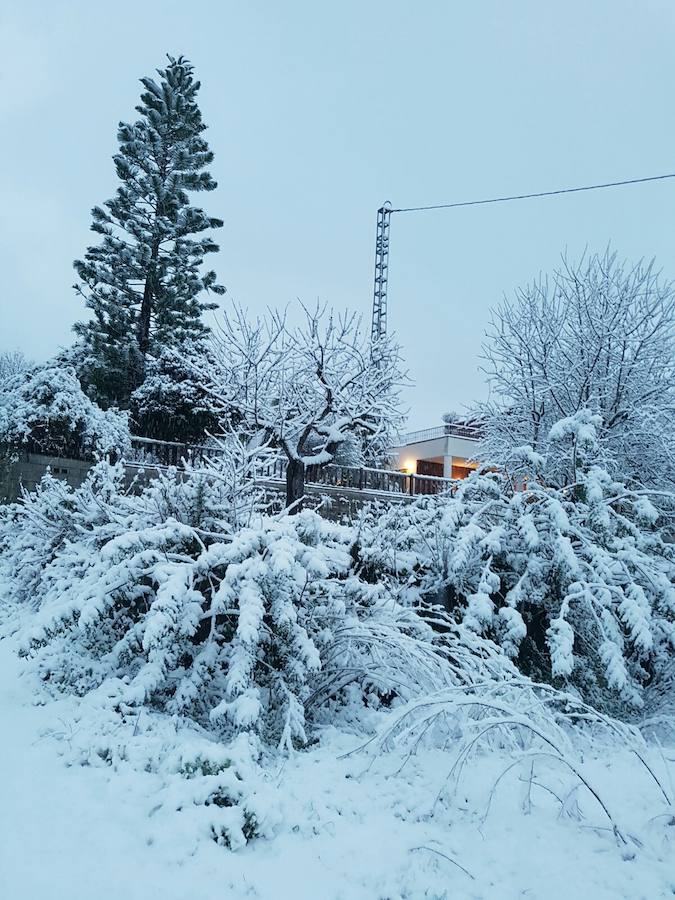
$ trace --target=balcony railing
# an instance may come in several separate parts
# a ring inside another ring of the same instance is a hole
[[[330,464],[323,466],[307,466],[304,479],[308,485],[324,485],[333,489],[342,488],[367,492],[404,496],[435,495],[452,489],[456,483],[451,479],[363,467],[354,467]],[[153,440],[140,437],[132,437],[132,456],[125,461],[132,465],[164,468],[170,466],[183,467],[185,462],[198,467],[217,460],[224,452],[221,448]],[[270,462],[263,463],[255,473],[256,478],[264,482],[284,482],[286,475],[286,459],[278,458]]]
[[[449,435],[465,439],[477,441],[482,437],[482,430],[480,426],[468,423],[447,423],[447,424],[427,429],[410,432],[402,436],[402,445],[406,445],[441,438]]]
[[[366,467],[351,467],[332,464],[321,466],[307,466],[305,473],[305,482],[310,485],[323,485],[334,488],[345,488],[351,490],[360,490],[365,492],[415,496],[440,494],[456,487],[456,481],[441,477],[412,474],[390,470],[383,470]],[[256,475],[262,480],[285,481],[286,463],[285,459],[279,459],[262,467]]]

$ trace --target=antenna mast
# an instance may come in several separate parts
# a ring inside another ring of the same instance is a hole
[[[391,212],[391,204],[388,200],[378,209],[376,234],[374,286],[371,331],[371,358],[378,363],[380,355],[378,345],[381,339],[387,336],[387,296],[390,218]]]

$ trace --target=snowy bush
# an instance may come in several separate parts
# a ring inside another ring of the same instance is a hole
[[[126,414],[113,410],[103,411],[83,393],[74,369],[56,362],[51,362],[13,377],[9,389],[3,393],[0,408],[0,444],[13,449],[25,447],[34,451],[57,455],[91,458],[98,454],[123,454],[129,448],[129,432]]]
[[[74,569],[61,574],[76,581],[89,562],[85,552],[95,553],[107,537],[128,528],[157,525],[167,521],[198,529],[206,535],[227,533],[240,522],[246,521],[255,505],[255,496],[251,485],[242,484],[225,464],[207,480],[204,472],[179,472],[175,469],[159,473],[139,495],[137,484],[126,490],[124,465],[101,462],[92,466],[83,485],[75,491],[61,480],[45,474],[34,492],[28,492],[16,503],[0,508],[0,572],[4,573],[5,593],[12,602],[37,608],[43,604],[45,589],[51,576],[63,566],[66,554],[72,554]]]
[[[241,516],[241,496],[225,481],[203,471],[159,477],[138,495],[122,491],[122,470],[102,463],[94,467],[84,486],[75,492],[47,476],[38,492],[5,511],[0,532],[7,599],[39,607],[25,634],[24,648],[44,680],[61,690],[85,694],[107,683],[121,711],[149,706],[189,718],[225,740],[245,731],[258,735],[265,744],[288,749],[308,742],[306,706],[315,714],[320,702],[339,699],[349,683],[367,698],[399,692],[408,697],[425,685],[445,683],[445,660],[431,626],[395,600],[389,591],[367,583],[354,572],[354,530],[333,524],[310,511],[295,517]]]
[[[497,791],[509,774],[517,774],[525,789],[521,809],[526,815],[532,811],[533,795],[544,796],[557,807],[558,816],[578,821],[601,814],[626,859],[632,859],[636,851],[644,847],[644,840],[625,828],[616,800],[616,789],[607,790],[596,782],[587,758],[596,756],[601,748],[628,751],[636,761],[636,772],[642,775],[654,808],[665,810],[656,816],[672,820],[675,800],[668,776],[650,757],[648,745],[637,729],[606,716],[568,693],[519,677],[472,686],[440,690],[412,701],[399,709],[385,724],[378,735],[361,748],[373,753],[396,750],[409,756],[425,745],[441,746],[451,754],[447,772],[432,808],[434,813],[440,801],[453,801],[460,786],[464,792],[467,766],[487,751],[498,760],[499,767],[487,784],[488,796],[481,823],[487,819]]]
[[[206,824],[209,837],[217,843],[234,850],[241,848],[253,839],[266,834],[265,821],[270,819],[269,804],[263,794],[263,803],[256,795],[254,784],[259,780],[256,759],[258,755],[255,745],[246,735],[241,735],[227,747],[203,742],[195,748],[182,748],[178,756],[177,774],[183,778],[173,780],[164,803],[172,806],[179,812],[191,814]]]
[[[374,572],[394,573],[403,586],[407,584],[412,595],[441,601],[454,618],[475,634],[492,639],[527,675],[572,687],[597,707],[625,713],[643,704],[645,690],[667,677],[675,644],[675,546],[664,539],[658,527],[657,514],[645,492],[629,490],[598,467],[579,473],[576,485],[556,490],[531,483],[526,490],[515,490],[507,477],[496,473],[473,476],[459,485],[454,495],[422,499],[402,510],[397,508],[371,525],[371,535],[361,551]]]
[[[39,490],[0,512],[0,605],[13,604],[29,671],[41,675],[47,693],[66,692],[62,739],[68,761],[148,777],[148,813],[183,844],[202,840],[235,850],[292,826],[302,834],[345,815],[347,797],[370,787],[358,758],[347,768],[336,758],[363,744],[389,776],[371,783],[366,807],[378,796],[395,817],[444,835],[469,811],[522,801],[522,809],[602,828],[630,859],[645,841],[602,778],[606,749],[621,750],[645,784],[647,814],[660,823],[672,820],[673,794],[662,765],[634,726],[622,724],[597,711],[596,705],[622,712],[645,698],[647,680],[672,691],[672,548],[660,537],[658,515],[644,493],[630,492],[596,467],[581,471],[574,488],[514,490],[507,477],[494,473],[470,477],[452,494],[402,506],[366,509],[357,524],[340,527],[307,510],[293,517],[265,514],[232,444],[216,469],[162,473],[145,488],[124,489],[123,465],[96,464],[78,491],[46,475]],[[296,759],[269,778],[276,751],[317,744],[306,764]],[[337,784],[335,798],[316,804],[311,785],[319,771]],[[289,770],[311,783],[299,808],[282,775]],[[664,734],[660,711],[645,702],[644,734]],[[625,675],[624,686],[610,686],[607,663]],[[473,878],[477,865],[462,856],[453,862]],[[556,681],[555,687],[520,674],[516,666]],[[427,776],[398,778],[403,769],[419,773],[420,760]]]
[[[46,473],[35,491],[25,493],[20,501],[0,508],[0,581],[6,595],[16,604],[38,608],[41,602],[46,567],[60,556],[69,544],[85,531],[104,524],[108,521],[111,501],[116,503],[123,488],[124,471],[121,463],[111,467],[106,463],[100,463],[92,467],[84,484],[78,491],[74,491],[67,483]]]
[[[213,402],[195,374],[195,369],[199,365],[209,368],[209,354],[204,342],[185,342],[178,348],[166,347],[155,357],[146,357],[144,382],[131,394],[130,409],[135,433],[143,436],[163,440],[193,442],[203,442],[206,432],[217,431],[218,424]]]
[[[261,764],[261,747],[255,736],[243,734],[226,745],[210,736],[193,723],[146,708],[125,713],[115,708],[116,701],[105,685],[66,707],[73,712],[67,719],[59,718],[59,726],[43,736],[56,740],[67,765],[110,769],[122,783],[126,778],[141,775],[151,783],[151,801],[145,814],[165,820],[178,843],[194,842],[195,838],[215,842],[235,851],[256,838],[273,836],[280,819],[279,791],[268,784]]]

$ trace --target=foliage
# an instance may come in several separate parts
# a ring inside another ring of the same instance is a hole
[[[672,817],[675,801],[670,783],[650,763],[647,743],[638,730],[601,714],[569,693],[519,677],[492,682],[439,690],[410,702],[396,712],[377,736],[362,747],[377,752],[399,749],[412,755],[425,743],[445,746],[452,754],[452,764],[434,804],[434,811],[440,800],[455,794],[463,783],[468,765],[483,751],[489,750],[493,756],[505,749],[509,752],[507,761],[491,785],[483,820],[487,818],[498,789],[506,777],[515,770],[528,788],[521,808],[527,815],[532,809],[534,787],[542,790],[556,802],[559,817],[580,821],[585,817],[576,794],[585,792],[595,812],[600,811],[619,847],[632,847],[623,857],[628,860],[644,842],[625,828],[614,807],[615,791],[606,792],[599,787],[586,764],[586,752],[596,752],[599,746],[627,749],[639,763],[646,782],[668,817]],[[569,786],[562,790],[560,785],[569,779]],[[475,877],[459,866],[470,877]]]
[[[210,355],[204,341],[196,341],[183,344],[178,348],[165,347],[157,357],[151,356],[146,357],[145,380],[132,394],[130,400],[130,414],[134,431],[145,437],[162,440],[198,443],[205,440],[206,433],[219,431],[215,405],[195,373],[202,366],[207,366]]]
[[[166,347],[201,338],[208,330],[201,320],[202,311],[215,307],[198,299],[203,290],[224,293],[213,271],[200,272],[205,256],[219,249],[211,238],[198,235],[223,223],[200,209],[190,205],[190,192],[215,190],[216,183],[207,170],[214,157],[202,135],[205,127],[196,98],[201,84],[194,79],[193,66],[183,57],[169,57],[168,67],[158,70],[159,84],[149,77],[141,79],[144,89],[138,111],[142,117],[133,124],[121,123],[118,130],[119,150],[113,159],[120,184],[113,199],[92,210],[92,230],[103,237],[99,245],[88,247],[84,259],[74,263],[80,281],[75,287],[94,317],[74,327],[84,344],[79,374],[88,391],[101,405],[127,405],[132,392],[143,381],[145,358],[148,352],[159,358]]]
[[[68,758],[86,764],[153,772],[152,811],[171,815],[171,824],[236,851],[260,836],[271,837],[288,814],[286,790],[261,767],[277,756],[343,732],[343,750],[354,752],[354,735],[372,755],[396,751],[398,773],[416,753],[427,753],[442,781],[431,812],[441,828],[461,788],[461,816],[468,810],[468,764],[477,769],[488,813],[510,775],[524,786],[523,812],[541,801],[569,821],[604,819],[626,859],[644,845],[644,834],[629,824],[591,759],[610,746],[631,756],[656,802],[654,820],[672,820],[672,784],[638,730],[598,711],[599,706],[628,718],[646,698],[649,678],[665,696],[672,688],[675,607],[673,547],[662,540],[659,516],[643,491],[629,490],[596,466],[580,463],[576,485],[554,489],[533,482],[520,491],[502,474],[473,475],[450,494],[391,509],[366,509],[358,523],[339,527],[308,511],[274,518],[262,510],[251,478],[260,448],[250,448],[232,433],[222,445],[221,463],[207,470],[162,473],[146,487],[124,488],[124,467],[98,463],[78,491],[47,475],[36,492],[0,512],[0,605],[12,604],[29,668],[43,678],[46,689],[78,694],[76,727],[63,726]],[[668,708],[644,702],[644,734],[663,734]],[[558,440],[573,446],[579,431],[561,425]],[[320,747],[314,761],[334,759],[336,746]],[[450,860],[472,879],[475,864]],[[416,783],[415,796],[427,796],[430,779]],[[415,809],[402,797],[396,815]]]
[[[307,742],[306,705],[310,697],[336,698],[348,683],[358,682],[366,697],[387,694],[399,686],[401,661],[409,656],[413,684],[418,663],[430,674],[441,667],[443,655],[434,650],[430,625],[354,574],[353,532],[309,512],[290,518],[258,517],[251,497],[248,523],[242,515],[242,499],[225,478],[203,471],[161,477],[137,495],[122,491],[122,469],[96,465],[84,486],[75,492],[47,476],[38,492],[5,511],[1,534],[3,577],[11,601],[39,606],[29,625],[24,646],[44,680],[59,689],[85,695],[105,683],[121,711],[147,706],[188,717],[224,740],[245,731],[286,750]],[[384,670],[377,662],[383,639],[394,646],[397,636],[404,642],[396,662]],[[347,683],[343,678],[345,667],[351,672]]]
[[[675,549],[647,492],[628,488],[595,464],[579,464],[576,484],[554,489],[533,481],[521,491],[503,473],[476,474],[458,484],[453,493],[365,513],[358,526],[337,526],[308,511],[294,517],[265,515],[253,486],[260,448],[247,446],[232,434],[213,468],[161,475],[142,490],[125,491],[122,466],[95,465],[83,487],[75,492],[47,475],[38,491],[5,510],[0,528],[0,551],[9,600],[38,607],[24,646],[44,678],[57,688],[84,694],[108,683],[121,710],[148,706],[186,716],[223,740],[245,731],[285,750],[308,742],[308,725],[357,696],[366,706],[514,676],[517,668],[532,678],[570,688],[597,708],[628,717],[641,708],[653,713],[671,681],[675,642]],[[578,429],[556,425],[561,456],[578,452]]]
[[[0,442],[11,450],[24,447],[40,453],[92,459],[95,455],[124,453],[129,447],[129,432],[126,414],[113,410],[103,411],[84,394],[73,368],[52,361],[15,376],[4,391],[0,408]]]
[[[123,468],[120,463],[112,467],[106,463],[93,466],[84,485],[76,492],[65,482],[46,473],[34,492],[25,492],[20,502],[2,507],[0,514],[0,581],[10,585],[9,591],[14,602],[22,606],[39,608],[45,568],[63,552],[70,542],[75,541],[83,526],[91,528],[107,523],[109,499],[123,491]]]
[[[631,490],[596,465],[577,472],[577,483],[556,490],[531,481],[525,490],[516,490],[506,475],[495,473],[473,476],[459,484],[452,495],[420,500],[403,510],[397,508],[371,525],[371,535],[361,552],[374,573],[392,572],[415,595],[443,602],[453,617],[471,631],[495,641],[520,669],[534,678],[572,687],[596,707],[626,716],[643,705],[646,697],[668,680],[675,639],[675,546],[667,540],[667,531],[646,491]]]

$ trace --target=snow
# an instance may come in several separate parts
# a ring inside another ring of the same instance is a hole
[[[476,474],[457,485],[452,495],[419,499],[400,510],[392,508],[372,520],[361,539],[361,554],[379,570],[394,574],[392,591],[403,585],[446,603],[454,618],[476,634],[497,642],[508,657],[518,660],[519,670],[549,678],[551,671],[568,688],[621,719],[628,703],[636,713],[651,702],[650,665],[657,673],[656,682],[665,681],[675,645],[675,627],[671,600],[675,578],[675,550],[667,534],[665,515],[655,524],[645,520],[641,495],[619,483],[596,466],[578,473],[577,492],[533,483],[517,491],[501,473]],[[606,648],[608,641],[616,645],[617,655]]]
[[[106,721],[101,698],[46,700],[15,654],[15,637],[0,640],[0,768],[3,773],[0,830],[0,883],[3,897],[48,900],[153,900],[203,900],[252,897],[273,900],[397,900],[401,898],[431,898],[573,900],[660,900],[675,894],[672,826],[655,786],[633,755],[619,750],[586,754],[584,764],[626,833],[640,835],[642,847],[617,845],[598,806],[577,790],[566,802],[571,812],[577,802],[587,816],[582,823],[559,813],[559,807],[536,783],[539,779],[564,791],[568,777],[539,763],[532,779],[528,767],[507,772],[489,800],[492,787],[510,761],[502,751],[485,754],[466,767],[458,793],[446,790],[453,752],[421,748],[417,754],[354,752],[364,740],[326,725],[315,748],[259,768],[246,759],[245,747],[233,751],[250,795],[245,803],[260,810],[266,835],[233,852],[207,837],[206,825],[214,815],[241,820],[241,807],[220,808],[191,805],[189,798],[228,773],[193,780],[176,773],[205,746],[205,737],[182,728],[174,717],[146,715],[133,727],[108,722],[116,748],[110,757],[92,738]],[[673,747],[649,760],[662,778],[668,757],[672,779]],[[208,760],[223,763],[233,750],[210,743]],[[143,753],[165,760],[160,766],[143,765]]]
[[[131,447],[127,413],[114,409],[102,410],[83,392],[74,369],[55,360],[50,360],[43,364],[16,375],[2,386],[2,402],[0,406],[0,441],[16,448],[31,444],[46,453],[84,453],[89,456],[127,453]]]
[[[673,328],[675,300],[672,283],[663,282],[653,263],[621,261],[610,248],[602,254],[586,253],[577,261],[563,259],[561,267],[518,290],[513,298],[494,308],[483,346],[483,363],[488,383],[489,401],[471,412],[483,422],[484,432],[478,455],[486,465],[501,467],[520,482],[544,479],[547,484],[575,484],[577,470],[594,460],[623,481],[662,491],[675,485],[675,436],[673,358]]]

